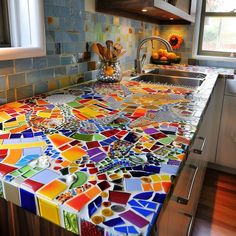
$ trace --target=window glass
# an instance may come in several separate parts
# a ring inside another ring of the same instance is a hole
[[[206,12],[232,12],[236,11],[236,0],[207,0],[206,3]]]
[[[224,52],[236,52],[236,31],[232,29],[232,25],[236,25],[236,17],[205,17],[203,36],[202,50],[206,50]]]

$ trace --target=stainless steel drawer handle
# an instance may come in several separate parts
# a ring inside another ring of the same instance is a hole
[[[198,166],[197,166],[190,164],[189,167],[195,170],[194,171],[194,172],[191,183],[188,194],[186,198],[185,197],[177,196],[176,201],[181,204],[186,205],[187,205],[190,199],[192,191],[196,177],[198,170]]]
[[[185,213],[184,214],[184,215],[190,218],[190,223],[189,221],[188,228],[186,234],[186,236],[190,236],[191,234],[193,224],[193,220],[194,218],[191,214]]]
[[[200,147],[193,148],[193,152],[198,154],[202,154],[205,144],[206,140],[206,138],[202,137],[197,137],[197,139],[201,142],[197,142],[196,146],[200,145],[198,146]]]

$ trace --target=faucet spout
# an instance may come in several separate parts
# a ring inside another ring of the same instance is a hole
[[[137,56],[135,62],[135,68],[137,73],[141,73],[142,71],[142,67],[140,58],[140,54],[141,48],[143,45],[144,44],[148,41],[152,40],[156,40],[164,44],[168,52],[173,52],[173,51],[172,47],[168,41],[158,36],[149,36],[151,37],[147,37],[142,40],[139,44],[137,50]]]

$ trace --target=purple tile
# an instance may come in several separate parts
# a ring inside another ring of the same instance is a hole
[[[159,131],[154,128],[148,128],[143,131],[147,134],[153,134],[158,132]]]
[[[106,159],[106,154],[105,153],[101,153],[96,156],[90,159],[93,161],[97,163],[104,159],[105,157]]]
[[[102,152],[99,148],[94,148],[87,151],[87,152],[90,157],[92,157]]]
[[[118,215],[120,216],[124,219],[135,225],[140,228],[142,228],[149,224],[149,221],[148,221],[144,218],[138,215],[132,211],[130,210],[129,210],[125,212]]]

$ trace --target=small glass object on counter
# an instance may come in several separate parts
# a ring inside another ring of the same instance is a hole
[[[122,77],[122,73],[119,61],[115,60],[116,61],[105,61],[101,60],[98,68],[97,79],[98,81],[102,82],[106,82],[110,83],[117,82],[121,81]]]

